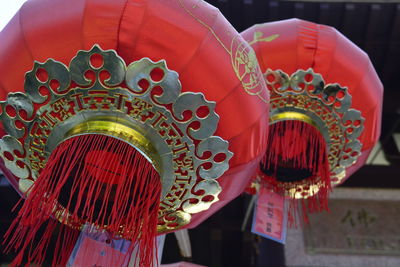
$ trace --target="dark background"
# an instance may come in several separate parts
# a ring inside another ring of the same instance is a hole
[[[362,168],[341,186],[350,187],[379,188],[400,188],[400,183],[398,176],[400,172],[400,154],[393,135],[400,132],[400,91],[398,87],[400,76],[400,71],[398,66],[400,59],[400,1],[377,1],[364,3],[360,1],[344,2],[308,1],[304,2],[290,1],[244,0],[208,0],[209,3],[219,8],[236,29],[240,32],[256,23],[261,23],[291,18],[298,18],[335,27],[351,40],[368,53],[385,87],[383,111],[381,140],[383,155],[390,165],[368,165]],[[249,196],[241,196],[228,205],[199,227],[190,231],[193,251],[193,262],[213,267],[259,266],[268,267],[275,267],[284,266],[284,247],[272,241],[262,240],[248,232],[241,232],[240,228],[249,200]],[[11,209],[20,198],[2,177],[0,183],[0,235],[2,235],[12,220]],[[174,235],[167,235],[164,252],[163,262],[169,263],[181,260]],[[13,255],[6,256],[0,253],[0,263],[9,262]]]

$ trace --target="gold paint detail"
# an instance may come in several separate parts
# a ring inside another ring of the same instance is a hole
[[[285,120],[300,120],[315,126],[321,133],[326,141],[328,154],[328,159],[330,166],[331,184],[334,186],[341,183],[346,176],[346,169],[355,164],[358,158],[361,154],[362,145],[359,138],[364,129],[364,119],[359,111],[351,108],[352,100],[347,88],[343,87],[338,84],[326,84],[320,74],[316,73],[311,68],[307,70],[298,70],[290,76],[281,70],[273,70],[269,69],[264,73],[264,77],[271,94],[270,111],[270,123]],[[283,185],[288,191],[291,197],[300,198],[306,198],[315,194],[318,192],[319,185],[313,186],[309,186],[296,181],[291,183],[283,183]]]
[[[203,1],[200,1],[191,7],[194,9],[199,9],[197,10],[192,10],[192,11],[184,4],[185,0],[177,0],[181,8],[186,12],[199,23],[203,26],[209,30],[209,31],[220,44],[222,48],[224,48],[229,55],[231,53],[228,48],[221,39],[216,32],[211,26],[198,16],[192,12],[198,12],[204,14],[202,8],[206,7],[207,3]],[[216,15],[210,15],[213,17],[210,19],[214,20],[216,19]]]
[[[253,40],[249,41],[248,40],[249,45],[252,45],[258,42],[271,42],[279,37],[279,34],[274,34],[266,37],[262,36],[265,34],[263,32],[257,31],[253,33]]]
[[[159,219],[160,231],[170,231],[181,228],[190,221],[191,214],[206,210],[217,201],[221,188],[217,180],[229,167],[229,161],[233,155],[229,150],[229,143],[218,136],[213,136],[218,126],[219,117],[215,112],[216,103],[205,99],[204,94],[187,92],[182,93],[178,73],[168,69],[165,60],[154,62],[146,57],[127,66],[114,50],[103,50],[96,44],[90,51],[80,50],[68,66],[49,58],[45,63],[35,62],[33,69],[25,75],[25,93],[10,93],[5,101],[0,102],[2,112],[0,118],[8,134],[0,140],[0,155],[3,159],[7,168],[19,179],[20,190],[25,193],[38,177],[52,151],[64,140],[80,134],[105,134],[124,141],[136,148],[150,160],[160,174],[162,185],[162,195],[160,200]],[[55,212],[62,215],[60,221],[68,220],[67,213],[55,203]],[[101,66],[96,65],[91,59],[95,56],[102,58]],[[47,73],[46,79],[39,75],[40,70]],[[92,78],[85,76],[89,71],[93,74]],[[225,157],[216,157],[218,153]],[[109,77],[103,78],[104,73]]]
[[[201,25],[207,29],[226,52],[230,55],[233,69],[243,88],[247,94],[257,96],[262,101],[269,104],[269,93],[266,87],[263,79],[261,70],[258,63],[256,55],[253,49],[236,31],[232,26],[222,27],[215,27],[217,20],[220,15],[219,11],[215,10],[215,13],[208,12],[209,4],[204,1],[199,1],[195,4],[196,8],[190,8],[190,4],[194,1],[177,0],[180,7]]]
[[[238,78],[241,81],[243,88],[247,94],[252,95],[258,96],[263,102],[268,103],[269,101],[269,93],[264,82],[260,68],[258,62],[256,55],[252,47],[240,37],[241,38],[237,37],[232,40],[231,47],[231,58],[233,67]]]

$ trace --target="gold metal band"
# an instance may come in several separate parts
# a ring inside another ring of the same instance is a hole
[[[281,121],[291,120],[295,120],[302,121],[311,125],[317,128],[318,128],[317,124],[308,116],[304,114],[297,112],[283,112],[274,115],[270,117],[270,124],[272,124]]]
[[[70,130],[66,133],[67,139],[75,136],[87,134],[100,134],[110,136],[116,138],[125,142],[129,144],[139,151],[145,158],[151,162],[155,169],[161,174],[161,162],[160,158],[152,144],[145,136],[138,131],[133,128],[123,124],[122,122],[110,121],[115,118],[102,117],[98,117],[91,120],[86,121],[75,126]]]

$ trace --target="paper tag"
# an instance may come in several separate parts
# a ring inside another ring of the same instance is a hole
[[[284,196],[282,196],[262,187],[259,191],[254,214],[252,228],[252,232],[259,235],[264,237],[284,244],[286,239],[287,219],[287,214],[285,204],[285,200]]]
[[[68,267],[106,267],[110,266],[121,267],[127,267],[131,255],[127,252],[131,243],[130,241],[122,239],[110,239],[110,237],[105,231],[99,231],[87,226],[86,225],[79,237],[77,242],[68,262]]]
[[[157,247],[154,248],[154,252],[153,265],[154,267],[159,266],[160,263],[162,258],[163,250],[165,239],[165,235],[160,235],[156,237]],[[140,266],[140,257],[138,256],[139,250],[140,249],[139,246],[136,246],[132,252],[131,260],[130,261],[128,266],[130,267],[133,266]],[[157,256],[156,254],[157,252]]]

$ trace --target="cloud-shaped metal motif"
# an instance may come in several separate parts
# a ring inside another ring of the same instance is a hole
[[[53,149],[74,132],[75,127],[100,118],[112,118],[112,123],[133,129],[138,132],[146,141],[145,153],[159,172],[162,180],[162,192],[158,228],[160,232],[170,231],[181,227],[190,221],[191,214],[208,209],[218,198],[221,188],[217,180],[229,167],[229,161],[233,155],[228,149],[228,142],[217,136],[213,136],[217,128],[219,117],[215,112],[215,102],[207,101],[201,93],[182,92],[178,74],[168,68],[164,60],[154,62],[148,58],[143,58],[127,66],[114,50],[103,50],[96,44],[90,51],[78,51],[68,67],[61,63],[50,59],[43,63],[35,62],[33,70],[26,74],[25,93],[10,93],[7,99],[0,103],[2,110],[0,118],[8,134],[0,140],[0,154],[9,170],[19,179],[21,191],[25,192],[35,182]],[[135,140],[131,139],[131,144],[135,146]],[[205,154],[212,155],[206,158]]]
[[[326,142],[331,174],[331,180],[333,185],[339,184],[346,175],[346,169],[354,164],[361,153],[362,144],[358,139],[364,129],[364,119],[361,115],[360,111],[351,108],[352,100],[347,88],[337,84],[325,84],[323,78],[320,74],[316,73],[311,68],[307,70],[298,70],[290,76],[281,70],[275,70],[268,69],[264,74],[267,85],[271,93],[270,117],[272,123],[279,121],[291,119],[291,114],[300,114],[305,118],[304,121],[312,124],[321,132]],[[315,188],[310,189],[307,185],[308,189],[301,187],[299,192],[304,196],[307,191],[311,195],[316,193]]]

